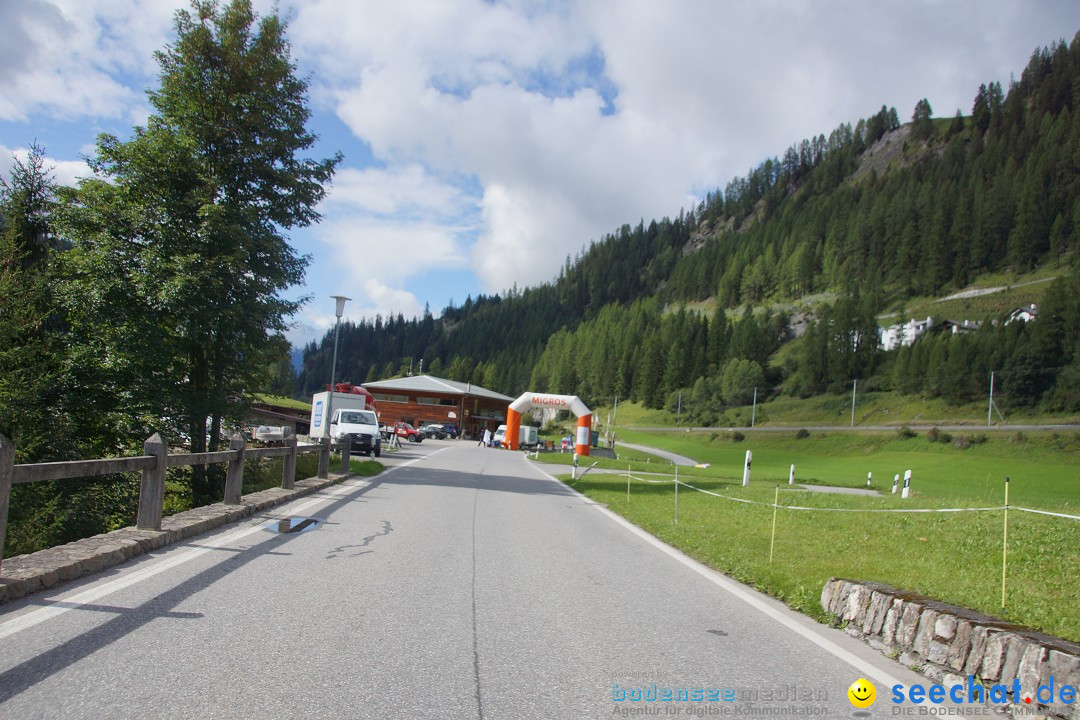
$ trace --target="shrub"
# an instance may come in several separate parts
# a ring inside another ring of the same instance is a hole
[[[745,438],[744,434],[738,431],[734,431],[731,436],[733,442],[742,442]]]
[[[910,429],[908,426],[905,425],[900,427],[897,431],[897,436],[901,439],[908,439],[917,437],[917,433]]]
[[[939,442],[945,444],[952,442],[952,436],[948,433],[940,431],[938,428],[934,427],[928,433],[927,437],[930,442]]]
[[[807,429],[803,428],[796,432],[796,439],[804,439],[810,437],[810,433]]]

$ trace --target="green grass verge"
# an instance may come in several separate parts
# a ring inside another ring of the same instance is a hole
[[[732,432],[655,433],[623,431],[623,440],[683,454],[701,463],[711,464],[707,471],[713,478],[741,480],[746,450],[753,451],[752,474],[753,482],[787,483],[791,463],[796,466],[796,482],[851,487],[866,487],[867,472],[873,473],[873,488],[889,492],[895,475],[912,469],[912,496],[981,504],[1004,504],[1004,477],[1011,477],[1010,504],[1080,514],[1080,433],[1039,433],[1011,434],[952,433],[952,442],[931,442],[928,432],[905,438],[898,432],[854,433],[810,433],[809,437],[798,439],[794,430],[789,433],[745,433],[742,442],[734,442]]]
[[[654,485],[632,480],[628,502],[626,477],[591,473],[576,481],[561,477],[575,489],[706,564],[787,602],[791,607],[826,621],[820,606],[820,591],[829,576],[878,581],[1013,621],[1074,641],[1080,641],[1080,618],[1074,610],[1080,592],[1080,522],[1012,512],[1009,517],[1008,593],[1005,613],[1001,613],[1002,512],[919,514],[872,514],[824,511],[810,512],[779,509],[772,563],[768,562],[773,508],[730,501],[681,488],[679,494],[679,523],[674,522],[674,485]],[[856,507],[866,509],[893,507],[900,501],[782,490],[780,504],[822,507]],[[775,489],[761,482],[748,488],[720,481],[687,480],[699,488],[771,504]],[[949,505],[924,501],[920,505]]]
[[[1080,641],[1080,618],[1075,611],[1075,598],[1080,596],[1080,521],[1011,511],[1009,517],[1008,593],[1005,612],[1001,612],[1003,511],[916,514],[843,512],[823,508],[880,509],[998,507],[1004,504],[1004,476],[1011,476],[1009,505],[1080,514],[1080,467],[1075,459],[1080,448],[1080,434],[1031,433],[1020,437],[991,434],[970,444],[932,441],[925,435],[904,438],[900,433],[813,433],[800,440],[792,433],[751,435],[737,443],[730,433],[622,433],[623,439],[683,454],[711,464],[709,468],[679,468],[680,479],[702,489],[766,504],[748,505],[681,488],[679,495],[679,524],[675,526],[673,484],[654,485],[633,478],[627,502],[627,465],[640,477],[648,470],[674,473],[663,461],[645,462],[641,458],[598,461],[597,469],[612,468],[620,475],[591,472],[570,485],[650,532],[717,569],[786,601],[790,606],[823,620],[819,597],[824,583],[831,575],[877,581],[1018,622],[1073,641]],[[790,488],[786,483],[790,464],[795,463],[799,483],[865,487],[867,471],[872,471],[877,497],[825,494]],[[823,510],[778,512],[773,563],[768,562],[773,497],[779,484],[781,505],[799,505]],[[894,474],[913,470],[912,497],[905,501],[889,493]],[[754,450],[750,488],[740,486],[745,450]],[[570,456],[540,455],[541,460],[568,465]]]

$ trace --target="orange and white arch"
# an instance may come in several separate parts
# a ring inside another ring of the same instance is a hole
[[[546,394],[529,392],[522,395],[508,406],[506,436],[508,447],[514,450],[518,449],[519,443],[521,414],[535,408],[569,410],[578,417],[575,451],[578,455],[588,456],[590,446],[592,411],[576,396]]]

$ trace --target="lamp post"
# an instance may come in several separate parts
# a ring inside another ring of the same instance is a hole
[[[327,404],[327,411],[326,424],[328,441],[332,443],[333,441],[329,428],[332,421],[335,376],[340,322],[343,313],[345,302],[352,299],[338,295],[336,296],[331,296],[336,302],[335,314],[336,316],[334,346],[329,392]]]

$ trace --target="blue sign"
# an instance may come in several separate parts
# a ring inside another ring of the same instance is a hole
[[[323,400],[318,400],[315,405],[315,410],[313,420],[313,426],[316,428],[321,428],[322,424],[323,410]]]

